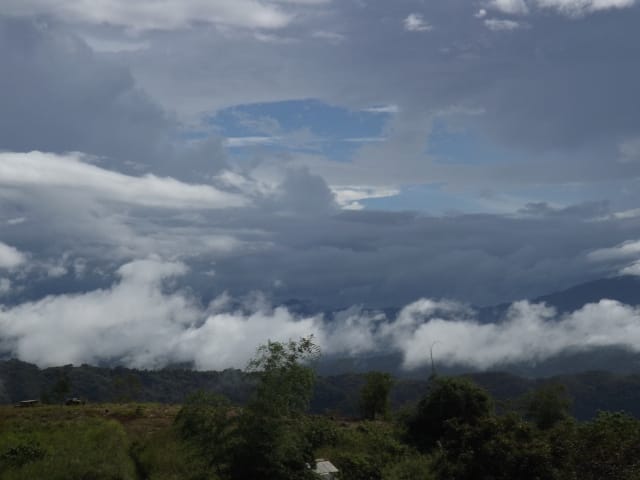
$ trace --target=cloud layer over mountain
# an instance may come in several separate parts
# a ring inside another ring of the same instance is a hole
[[[445,2],[366,0],[192,0],[157,2],[7,0],[0,5],[0,340],[13,355],[42,364],[114,361],[140,366],[158,366],[171,361],[194,361],[201,369],[242,364],[258,342],[314,333],[327,352],[354,355],[389,350],[403,353],[408,368],[422,364],[433,341],[444,361],[488,368],[502,362],[548,358],[565,350],[620,344],[634,349],[636,309],[604,300],[561,317],[543,306],[518,301],[609,275],[640,273],[640,148],[640,119],[637,90],[640,79],[640,8],[634,0],[452,0]],[[465,305],[485,305],[516,301],[500,325],[482,325]],[[396,319],[369,312],[405,306]]]
[[[186,265],[151,259],[125,264],[118,271],[119,280],[112,287],[74,295],[59,295],[1,310],[0,326],[3,333],[2,348],[21,359],[41,365],[119,363],[142,368],[158,368],[170,363],[190,362],[200,369],[219,369],[244,366],[255,352],[255,346],[270,341],[282,341],[312,335],[326,354],[344,356],[401,352],[407,369],[428,365],[433,347],[437,349],[438,363],[446,365],[462,365],[470,368],[485,369],[521,362],[539,362],[568,351],[583,351],[598,347],[619,346],[640,352],[640,309],[605,300],[564,315],[559,315],[547,305],[515,302],[499,324],[482,324],[476,318],[473,310],[459,303],[422,299],[405,306],[395,318],[387,318],[385,314],[351,308],[328,318],[321,314],[306,316],[293,313],[284,307],[273,308],[264,298],[257,296],[234,306],[229,296],[223,294],[204,307],[187,292],[169,284],[187,272]]]

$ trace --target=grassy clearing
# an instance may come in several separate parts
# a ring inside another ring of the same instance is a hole
[[[82,406],[39,406],[30,408],[0,407],[0,477],[4,480],[32,479],[71,480],[133,480],[139,477],[132,454],[132,445],[143,445],[160,432],[168,431],[180,407],[149,404],[98,404]]]
[[[112,480],[132,480],[136,478],[135,467],[128,453],[129,441],[121,424],[116,421],[97,418],[85,418],[64,421],[12,420],[3,423],[0,438],[0,467],[1,477],[6,480],[30,479],[73,480],[77,479]]]

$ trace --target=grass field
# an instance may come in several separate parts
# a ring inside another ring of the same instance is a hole
[[[171,450],[171,426],[180,407],[155,404],[97,404],[77,406],[40,406],[25,408],[0,406],[0,477],[4,480],[30,479],[73,480],[134,480],[148,475],[139,475],[146,465],[141,464],[136,455],[146,453],[149,448],[157,444],[157,438],[162,437],[166,447]]]

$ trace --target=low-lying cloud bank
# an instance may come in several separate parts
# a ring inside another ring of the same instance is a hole
[[[240,305],[224,294],[205,307],[186,292],[175,288],[174,281],[189,270],[184,264],[151,258],[125,264],[118,271],[119,281],[110,288],[81,294],[52,296],[13,307],[0,307],[0,350],[41,366],[112,362],[140,368],[158,368],[172,362],[193,362],[197,369],[221,369],[229,367],[243,367],[255,351],[256,346],[269,340],[282,341],[312,334],[326,354],[351,356],[380,353],[399,352],[403,355],[405,368],[412,369],[428,364],[432,347],[440,365],[460,365],[483,369],[516,362],[541,361],[562,353],[599,347],[622,346],[640,352],[640,309],[609,300],[602,300],[565,315],[558,315],[554,308],[524,301],[514,303],[499,323],[483,324],[478,321],[473,310],[459,303],[421,299],[405,307],[393,318],[356,307],[331,315],[299,316],[284,307],[273,308],[259,294]]]

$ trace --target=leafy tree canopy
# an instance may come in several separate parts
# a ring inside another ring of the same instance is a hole
[[[545,430],[552,427],[559,422],[570,417],[569,412],[571,404],[571,400],[565,386],[560,384],[548,384],[540,387],[525,397],[525,413],[526,417],[535,423],[538,428]]]
[[[493,402],[489,394],[470,380],[465,378],[452,378],[436,377],[432,382],[426,396],[419,402],[415,412],[408,422],[408,436],[410,441],[421,450],[426,451],[434,447],[446,432],[448,423],[453,421],[463,425],[473,425],[493,412]]]
[[[238,426],[239,442],[235,448],[231,467],[232,479],[266,478],[277,480],[300,480],[314,478],[309,466],[313,461],[312,443],[307,433],[302,415],[308,407],[313,391],[315,373],[309,365],[319,354],[319,349],[310,337],[286,343],[270,342],[260,347],[255,358],[249,363],[248,371],[253,372],[258,376],[259,382],[254,395],[243,411]]]
[[[373,420],[378,417],[383,418],[387,418],[389,414],[390,410],[389,394],[393,385],[393,378],[389,373],[377,372],[369,372],[366,376],[366,382],[360,392],[360,411],[363,418]]]

